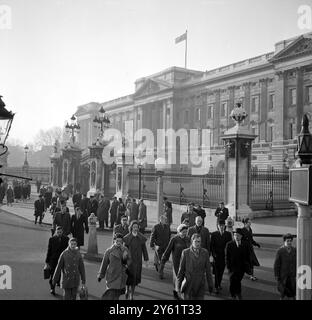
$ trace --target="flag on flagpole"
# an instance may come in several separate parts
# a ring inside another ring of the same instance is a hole
[[[187,32],[185,32],[185,33],[181,35],[175,39],[175,44],[176,44],[185,40],[187,40]]]

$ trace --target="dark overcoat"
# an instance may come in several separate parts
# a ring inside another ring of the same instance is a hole
[[[134,220],[138,220],[139,208],[137,203],[133,202],[129,205],[129,223]]]
[[[172,258],[174,273],[175,277],[177,275],[180,263],[181,255],[183,250],[189,248],[190,244],[190,240],[187,236],[183,238],[179,235],[175,235],[175,236],[171,238],[169,243],[162,257],[161,262],[163,264],[164,264],[169,260],[170,254],[172,254]]]
[[[108,217],[110,206],[110,201],[108,200],[104,200],[104,199],[99,202],[99,203],[97,211],[97,216],[100,221],[108,221]]]
[[[241,230],[243,234],[242,241],[246,241],[244,242],[248,243],[250,252],[251,266],[260,266],[260,264],[255,254],[253,246],[257,246],[258,244],[253,238],[253,233],[251,227],[249,230],[245,227],[241,229]]]
[[[68,243],[69,239],[68,237],[63,235],[59,237],[55,235],[49,239],[48,248],[48,249],[45,262],[49,264],[53,270],[57,267],[58,260],[62,252],[68,247]]]
[[[248,244],[242,241],[240,247],[237,247],[237,245],[235,241],[231,241],[226,244],[226,250],[225,248],[226,256],[226,265],[230,273],[240,273],[244,274],[245,273],[250,274],[250,252]]]
[[[141,281],[142,265],[142,255],[145,261],[149,260],[146,244],[147,239],[140,233],[135,237],[132,233],[128,233],[123,239],[126,247],[129,249],[131,259],[130,263],[128,267],[128,274],[127,285],[132,286],[138,285]]]
[[[53,221],[53,229],[55,230],[57,226],[61,226],[63,229],[63,234],[67,236],[71,231],[71,217],[69,213],[69,209],[67,208],[68,212],[67,210],[64,214],[60,211],[55,212],[55,215]]]
[[[71,232],[73,236],[73,237],[77,238],[77,243],[78,247],[83,246],[84,244],[84,232],[85,230],[87,234],[89,231],[87,216],[85,214],[81,214],[79,218],[78,219],[76,214],[71,216]]]
[[[43,199],[37,199],[34,204],[35,210],[34,215],[37,216],[38,216],[42,215],[45,210],[45,204]]]
[[[139,210],[138,219],[139,225],[141,229],[145,229],[147,226],[147,209],[145,204],[143,203],[142,202],[139,206]]]
[[[232,241],[232,236],[230,232],[226,231],[224,231],[222,235],[219,231],[216,231],[211,234],[211,247],[210,251],[214,259],[217,268],[220,267],[220,268],[224,268],[225,264],[225,252],[226,244],[231,241]]]
[[[286,295],[289,297],[295,296],[296,292],[296,248],[292,247],[289,252],[285,246],[281,246],[277,251],[274,263],[274,273],[276,278],[278,282],[278,289],[282,296]]]
[[[7,202],[9,203],[13,203],[14,201],[14,195],[13,190],[14,189],[10,188],[8,189],[7,190]]]

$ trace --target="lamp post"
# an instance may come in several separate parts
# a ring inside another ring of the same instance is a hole
[[[100,132],[99,136],[102,137],[103,137],[104,130],[110,126],[110,122],[109,118],[106,113],[106,112],[102,106],[99,111],[99,115],[94,117],[93,121],[100,130]]]
[[[27,155],[29,151],[29,147],[26,145],[24,148],[25,155],[24,166],[28,166],[29,165],[28,162]]]
[[[2,97],[0,94],[0,145],[4,150],[0,155],[1,156],[5,154],[8,150],[7,146],[5,144],[9,134],[14,117],[15,113],[14,115],[11,111],[9,111],[5,108],[5,104],[2,99]],[[33,179],[14,175],[10,175],[2,173],[0,173],[0,176],[12,177],[16,178],[20,178],[28,180],[32,180]],[[2,180],[0,177],[0,182],[1,184]],[[1,169],[2,165],[0,165]]]
[[[136,167],[138,167],[139,173],[139,199],[141,199],[141,178],[142,168],[142,164],[140,164]]]
[[[66,132],[69,136],[70,134],[70,139],[74,144],[76,139],[75,135],[79,134],[80,130],[80,127],[76,120],[76,119],[75,115],[73,115],[70,120],[71,120],[71,124],[68,124],[68,121],[67,124],[65,126]]]
[[[312,189],[311,185],[312,181],[312,136],[309,131],[309,121],[307,115],[305,114],[302,120],[302,127],[298,137],[297,153],[298,159],[296,162],[296,168],[290,169],[290,201],[295,202],[298,208],[297,227],[297,283],[296,296],[297,300],[312,300],[312,295],[311,288],[309,288],[309,281],[306,281],[306,285],[300,283],[298,273],[301,268],[307,266],[311,271],[312,263],[312,193]]]
[[[0,146],[2,146],[5,150],[0,155],[0,156],[5,154],[6,153],[8,149],[5,143],[10,131],[13,119],[15,114],[14,114],[10,111],[9,111],[5,108],[5,104],[2,99],[2,97],[0,94]]]

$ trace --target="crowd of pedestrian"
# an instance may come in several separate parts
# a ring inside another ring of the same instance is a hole
[[[55,285],[60,282],[60,275],[62,270],[63,274],[62,284],[65,299],[76,299],[80,280],[85,287],[86,281],[84,265],[78,248],[84,245],[84,232],[88,233],[88,216],[96,216],[99,222],[99,232],[105,229],[113,231],[112,245],[105,250],[102,262],[97,277],[99,282],[104,278],[106,282],[106,290],[101,299],[110,300],[118,300],[124,293],[126,298],[133,301],[136,287],[142,282],[142,265],[149,261],[147,246],[148,239],[145,235],[148,213],[142,198],[138,202],[128,195],[125,200],[115,197],[111,199],[102,195],[97,196],[91,194],[89,198],[84,194],[77,193],[73,195],[74,215],[70,215],[66,203],[67,199],[62,192],[57,191],[52,200],[50,211],[53,215],[52,237],[49,241],[46,263],[51,269],[50,285],[52,294],[55,294]],[[260,265],[254,250],[254,246],[261,248],[258,243],[254,241],[251,226],[251,219],[247,218],[242,221],[243,227],[233,229],[233,222],[224,203],[220,203],[215,212],[217,229],[211,233],[204,225],[206,214],[204,209],[192,203],[188,204],[187,211],[181,215],[181,223],[177,228],[177,234],[173,236],[170,226],[172,222],[172,205],[168,199],[164,199],[163,213],[160,217],[159,222],[152,227],[149,245],[154,252],[154,265],[160,280],[164,279],[164,266],[172,256],[173,298],[178,300],[182,299],[191,300],[203,300],[206,292],[218,294],[223,290],[222,283],[224,272],[227,267],[229,278],[229,292],[232,299],[243,299],[241,281],[246,273],[253,282],[257,280],[254,274],[254,268]],[[291,245],[292,235],[285,235],[284,240],[284,245],[278,250],[274,265],[274,270],[281,298],[287,297],[294,298],[295,261],[296,255],[295,248]],[[38,195],[43,209],[42,195]],[[70,276],[71,272],[75,274],[74,280]]]
[[[20,180],[14,179],[10,182],[6,179],[5,178],[2,184],[1,182],[0,189],[0,205],[1,203],[2,205],[6,198],[7,205],[11,207],[14,202],[18,202],[20,201],[25,202],[25,201],[30,199],[31,191],[31,185],[29,181],[25,180]]]

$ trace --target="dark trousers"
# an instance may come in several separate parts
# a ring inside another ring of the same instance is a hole
[[[155,250],[154,259],[154,265],[157,266],[155,265],[159,266],[162,256],[165,251],[166,248],[159,248],[156,252],[156,248]]]
[[[214,267],[215,279],[215,288],[219,288],[221,285],[222,280],[225,268],[225,264],[224,260],[222,261],[221,261],[217,259],[216,258]]]
[[[40,215],[36,215],[35,218],[35,224],[37,224],[38,216],[39,218],[39,224],[43,223],[42,222],[43,216],[42,214]]]
[[[104,229],[104,220],[99,220],[99,227],[100,229]]]
[[[244,272],[232,272],[229,279],[230,281],[230,293],[232,297],[240,296],[241,294],[241,282],[243,278],[244,274]]]
[[[50,277],[49,282],[51,290],[54,290],[55,289],[55,285],[53,285],[52,281],[53,277],[56,267],[56,265],[51,265],[50,274],[51,274]]]
[[[113,228],[117,218],[116,214],[111,214],[110,217],[110,227]]]
[[[76,300],[77,297],[78,287],[73,287],[75,288],[65,288],[64,290],[63,299],[66,300]]]

